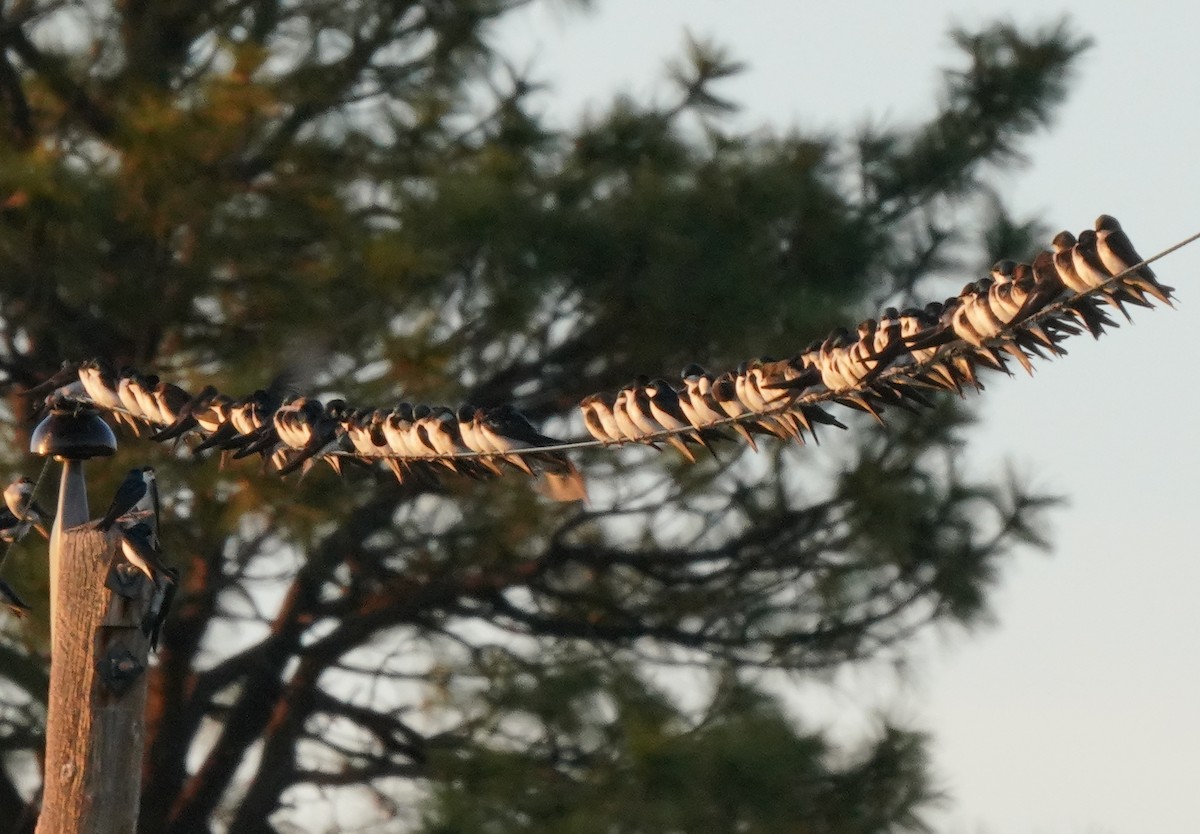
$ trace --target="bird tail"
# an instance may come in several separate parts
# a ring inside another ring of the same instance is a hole
[[[582,501],[587,503],[588,499],[586,484],[582,475],[572,462],[564,456],[555,456],[555,462],[543,470],[535,485],[538,492],[555,501],[561,502]]]

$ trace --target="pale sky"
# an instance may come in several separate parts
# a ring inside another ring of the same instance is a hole
[[[970,634],[931,635],[916,657],[916,672],[895,697],[898,713],[933,731],[936,773],[953,800],[933,821],[946,834],[1195,834],[1194,762],[1200,743],[1200,631],[1194,623],[1200,563],[1190,541],[1196,498],[1188,486],[1200,463],[1187,334],[1200,328],[1200,242],[1155,265],[1161,280],[1178,288],[1179,310],[1136,311],[1134,321],[1098,341],[1072,339],[1068,358],[1039,365],[1035,378],[991,379],[979,405],[987,421],[975,431],[969,457],[982,472],[999,472],[1007,460],[1041,488],[1068,496],[1071,505],[1052,514],[1053,554],[1025,552],[1009,562],[993,602],[997,625]],[[991,4],[992,12],[963,2],[817,4],[780,0],[597,0],[595,13],[580,16],[533,9],[513,16],[501,30],[504,51],[532,62],[536,75],[554,84],[545,106],[567,119],[591,103],[601,107],[616,90],[652,96],[667,60],[679,54],[684,29],[727,45],[750,69],[719,89],[744,107],[742,125],[847,130],[868,116],[906,123],[929,114],[940,70],[955,58],[945,33],[953,22],[971,25],[999,14],[1024,25],[1049,23],[1063,13],[1096,44],[1080,61],[1070,96],[1051,129],[1025,143],[1031,165],[999,180],[1016,214],[1037,213],[1056,230],[1088,228],[1100,212],[1118,216],[1144,256],[1200,231],[1200,61],[1196,46],[1200,8],[1183,4],[1092,2]],[[851,681],[827,699],[839,709],[864,711],[879,703],[878,691],[857,691]]]

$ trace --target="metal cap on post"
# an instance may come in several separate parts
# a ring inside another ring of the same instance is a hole
[[[98,410],[90,405],[66,398],[58,398],[50,402],[50,412],[33,431],[30,443],[30,451],[41,456],[54,455],[57,459],[72,460],[82,460],[99,456],[111,456],[117,449],[116,439],[111,429],[99,415]]]
[[[61,552],[61,534],[64,529],[85,523],[89,517],[85,482],[83,476],[82,461],[96,456],[111,456],[117,449],[116,437],[94,407],[69,398],[60,397],[50,400],[50,412],[33,431],[30,443],[31,452],[43,456],[51,456],[64,463],[60,486],[58,505],[50,540],[50,569],[51,599],[55,598]],[[51,629],[53,640],[54,620],[52,616]]]

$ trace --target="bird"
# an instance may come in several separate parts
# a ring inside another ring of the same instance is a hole
[[[108,362],[99,358],[92,358],[81,363],[78,370],[78,375],[85,392],[94,404],[110,411],[122,407],[117,391],[118,379],[111,366]]]
[[[143,633],[148,637],[150,651],[156,651],[158,646],[161,628],[167,617],[177,591],[179,576],[178,568],[167,566],[165,570],[169,579],[156,588],[141,624]]]
[[[20,392],[28,399],[36,399],[57,392],[67,396],[76,397],[86,392],[79,377],[78,364],[70,361],[64,361],[53,375],[35,386]]]
[[[683,408],[679,395],[666,379],[659,378],[651,381],[644,388],[650,417],[663,428],[678,433],[671,436],[685,446],[688,441],[698,442],[715,455],[703,431],[695,430]],[[719,436],[715,429],[710,429],[706,432],[713,437]]]
[[[655,418],[647,388],[651,381],[645,377],[639,377],[633,385],[624,390],[624,399],[625,413],[636,429],[636,438],[643,438],[653,435],[664,435],[660,438],[674,447],[691,462],[695,463],[695,457],[684,441],[678,435],[670,433],[671,427],[661,423]]]
[[[4,507],[0,512],[0,542],[11,544],[22,540],[32,527],[32,523],[28,521],[22,521]]]
[[[583,397],[578,406],[583,416],[585,428],[593,438],[605,444],[623,442],[624,439],[618,428],[612,411],[615,400],[612,394],[602,393],[596,393]]]
[[[1132,269],[1144,260],[1138,254],[1118,221],[1110,215],[1102,214],[1095,220],[1096,250],[1102,263],[1111,274],[1115,276]],[[1172,288],[1159,283],[1152,269],[1147,265],[1141,265],[1120,280],[1128,287],[1150,294],[1169,306],[1173,306],[1171,301]]]
[[[0,578],[0,602],[4,605],[16,616],[20,618],[26,616],[31,609],[30,606],[25,603],[8,583]]]
[[[161,559],[161,551],[157,536],[150,524],[139,520],[127,520],[118,523],[116,527],[120,535],[122,554],[126,560],[156,586],[167,573],[167,568]]]
[[[313,460],[325,460],[336,473],[341,476],[342,453],[350,450],[350,444],[342,428],[342,421],[348,409],[344,399],[332,399],[322,407],[319,401],[309,401],[316,404],[306,407],[293,418],[293,428],[286,445],[299,451],[279,471],[279,475],[286,475],[302,467],[305,475],[311,467]]]
[[[1102,288],[1101,298],[1122,313],[1129,322],[1131,317],[1123,305],[1126,302],[1149,308],[1151,303],[1143,296],[1138,288],[1114,283],[1110,281],[1113,275],[1102,259],[1099,251],[1096,231],[1089,229],[1085,229],[1079,233],[1073,256],[1074,265],[1082,280],[1092,288]]]
[[[120,519],[127,516],[135,516],[139,519],[146,519],[153,532],[157,535],[159,508],[158,491],[154,469],[148,466],[131,469],[118,488],[106,513],[95,525],[95,529],[107,532]]]
[[[208,414],[222,395],[214,385],[205,386],[199,393],[191,397],[187,401],[170,407],[174,418],[170,424],[151,436],[151,440],[162,442],[179,437],[191,430],[200,426],[199,414],[209,416],[208,424],[212,428],[204,427],[208,433],[216,430],[223,420],[218,420],[215,414]],[[167,394],[168,383],[160,383],[159,387],[163,390],[161,403],[172,395]]]
[[[135,373],[128,378],[127,392],[135,399],[144,419],[153,425],[161,425],[171,422],[164,419],[157,401],[154,396],[154,390],[160,381],[157,375],[146,375]]]
[[[145,414],[138,400],[131,387],[137,371],[129,366],[124,366],[118,371],[116,379],[116,389],[121,409],[123,409],[133,430],[138,433],[140,429],[139,420],[145,419]]]
[[[54,517],[46,511],[33,499],[34,482],[28,476],[21,476],[11,482],[4,492],[4,498],[7,508],[18,520],[30,522],[39,533],[48,539],[50,534],[45,523]]]
[[[472,423],[473,434],[483,450],[503,453],[502,459],[532,476],[536,474],[529,461],[535,457],[513,453],[519,450],[558,445],[561,441],[546,436],[537,431],[524,415],[511,405],[505,405],[485,410],[479,409],[473,414]],[[537,453],[536,459],[543,461],[569,462],[562,453],[547,452],[546,454]]]
[[[159,424],[166,426],[173,426],[179,419],[181,411],[191,406],[195,399],[191,394],[181,387],[172,383],[160,380],[149,393],[158,409]]]
[[[483,432],[481,426],[483,415],[482,410],[470,403],[463,403],[455,412],[458,434],[462,443],[467,449],[480,455],[476,461],[497,475],[504,474],[499,462],[491,453],[500,451]]]
[[[128,563],[138,570],[152,583],[153,591],[141,624],[142,631],[150,640],[150,650],[156,649],[159,631],[169,609],[179,577],[178,570],[163,563],[157,533],[144,521],[118,523],[118,529],[120,533],[122,554]]]
[[[531,423],[527,417],[513,406],[506,404],[491,409],[476,411],[476,425],[479,436],[501,451],[513,452],[524,449],[539,448],[537,452],[505,456],[522,458],[527,464],[532,462],[540,477],[536,489],[557,502],[588,501],[586,484],[582,475],[565,453],[543,447],[552,447],[563,442],[540,433]]]

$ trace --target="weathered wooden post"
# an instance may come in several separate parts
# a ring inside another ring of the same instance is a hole
[[[63,402],[35,429],[30,450],[63,462],[58,508],[50,539],[51,673],[48,709],[43,799],[37,834],[135,834],[140,790],[146,690],[144,671],[149,643],[139,626],[151,592],[149,586],[111,568],[120,546],[115,539],[87,525],[89,515],[82,462],[91,457],[111,454],[117,449],[114,434],[94,410]]]

